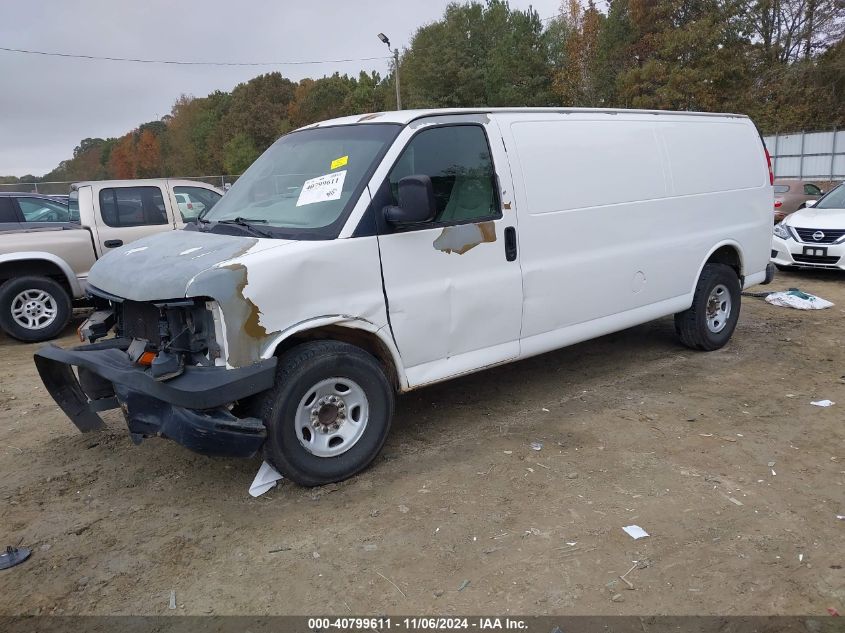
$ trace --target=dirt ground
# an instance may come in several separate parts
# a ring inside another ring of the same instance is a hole
[[[773,288],[798,287],[836,302],[832,309],[807,312],[771,306],[757,298],[744,298],[739,326],[730,345],[715,353],[694,353],[678,345],[669,318],[536,358],[415,392],[400,398],[395,424],[384,452],[367,472],[339,485],[307,490],[286,482],[256,500],[246,493],[261,461],[204,458],[158,438],[134,447],[116,412],[108,414],[109,431],[82,436],[59,411],[40,384],[30,358],[36,347],[0,338],[0,545],[19,543],[34,549],[30,561],[0,574],[1,614],[408,614],[416,613],[587,614],[825,614],[828,606],[845,613],[845,521],[836,517],[845,513],[845,328],[845,274],[780,273]],[[621,530],[634,523],[651,535],[636,542]],[[828,409],[809,404],[825,397],[837,403]],[[72,327],[59,344],[73,345]],[[167,608],[174,589],[178,610]]]

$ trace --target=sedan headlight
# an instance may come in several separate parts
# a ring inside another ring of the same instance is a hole
[[[777,223],[774,227],[773,231],[774,235],[782,239],[787,240],[791,238],[792,236],[788,228],[782,223]]]

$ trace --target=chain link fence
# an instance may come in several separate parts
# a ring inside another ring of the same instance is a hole
[[[67,195],[72,184],[80,181],[50,181],[48,182],[23,182],[8,184],[0,184],[0,192],[13,192],[36,193],[46,195]],[[187,180],[198,181],[213,185],[225,191],[233,183],[239,178],[239,175],[213,175],[209,176],[188,176],[168,177],[168,179],[175,180]]]

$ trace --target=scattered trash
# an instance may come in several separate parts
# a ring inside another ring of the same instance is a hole
[[[401,504],[398,506],[398,510],[402,513],[408,513],[409,511],[409,507],[403,504]]]
[[[507,450],[502,452],[507,455],[511,455],[513,452],[514,451]]]
[[[840,615],[837,609],[833,607],[828,607],[827,610],[830,615],[834,617],[839,617]]]
[[[566,478],[572,480],[576,479],[580,476],[579,475],[577,472],[571,472],[566,475]]]
[[[828,399],[824,399],[822,400],[817,401],[813,401],[809,404],[816,406],[823,407],[829,407],[835,404],[836,403]]]
[[[541,531],[534,527],[530,528],[524,532],[524,536],[533,535],[537,536],[541,535]]]
[[[566,545],[570,546],[574,546],[577,545],[577,542],[566,542]]]
[[[803,561],[803,553],[802,553],[798,555],[798,557],[799,563]]]
[[[787,291],[770,293],[765,297],[765,301],[773,305],[798,309],[805,310],[824,309],[832,307],[833,303],[819,297],[803,292],[796,288],[791,288]]]
[[[744,504],[740,501],[733,497],[728,497],[728,500],[734,504],[738,506],[743,506]]]
[[[276,485],[278,480],[280,480],[284,477],[268,463],[263,461],[249,489],[249,494],[253,497],[261,496]]]
[[[836,515],[836,518],[839,520],[845,520],[845,515]]]
[[[634,539],[637,540],[641,538],[648,537],[649,535],[644,529],[639,526],[635,525],[627,526],[622,528],[626,533]]]
[[[543,442],[539,441],[535,441],[530,444],[530,448],[535,451],[538,451],[542,450],[543,446]]]
[[[288,546],[282,546],[280,547],[269,550],[268,549],[268,553],[275,553],[287,551],[290,551],[292,548]]]
[[[312,557],[315,559],[319,559],[320,557],[320,556],[319,552],[315,551],[312,553]]]
[[[176,594],[175,590],[170,590],[169,607],[169,609],[175,610],[177,608],[176,603]]]
[[[31,554],[31,549],[23,547],[20,548],[11,546],[7,546],[5,552],[0,555],[0,570],[8,569],[21,563],[28,559]]]
[[[771,469],[771,472],[772,476],[776,476],[776,471],[773,469]]]
[[[550,410],[544,407],[543,409],[542,407],[542,411],[546,412],[550,412]]]
[[[615,595],[611,596],[611,601],[616,603],[620,603],[624,601],[624,597],[620,594],[613,594]]]
[[[458,588],[458,591],[462,591],[469,586],[471,581],[469,580],[463,580]]]
[[[777,462],[771,461],[767,464],[769,468],[773,468]]]

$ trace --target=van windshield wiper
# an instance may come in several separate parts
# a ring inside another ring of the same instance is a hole
[[[264,237],[273,237],[271,233],[259,229],[251,225],[259,223],[266,224],[268,220],[262,219],[251,219],[238,216],[234,218],[221,220],[217,221],[218,224],[222,224],[237,225],[246,229],[256,235]]]

